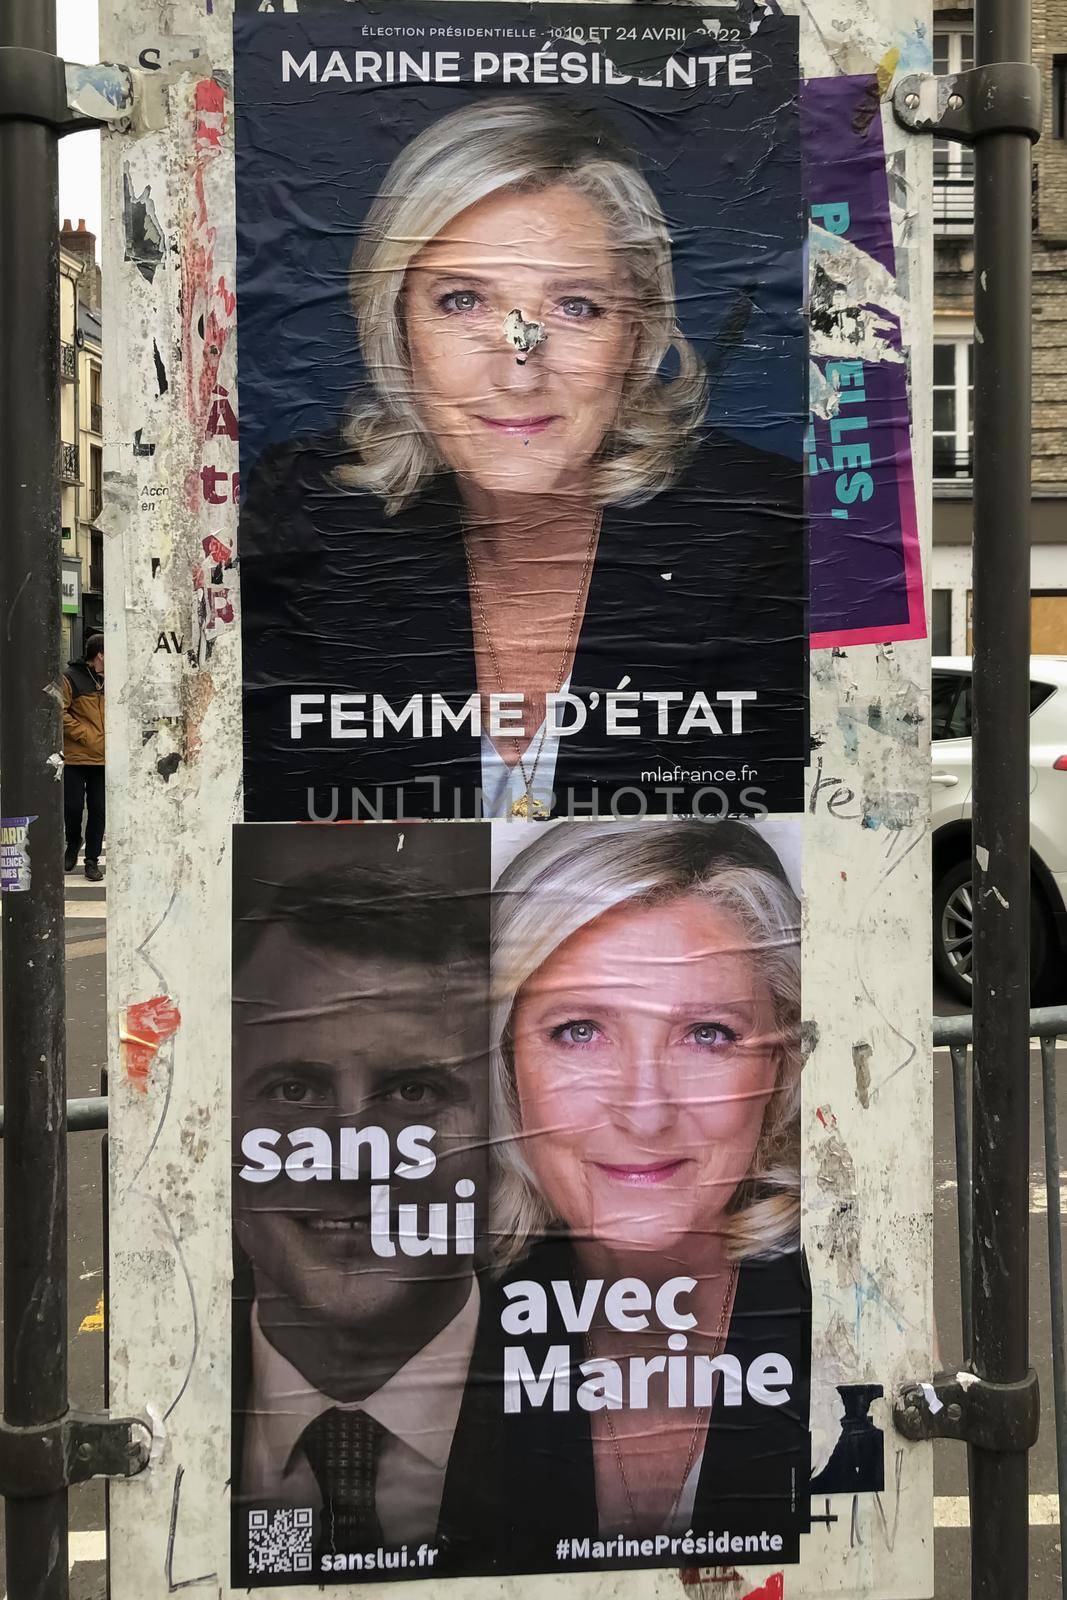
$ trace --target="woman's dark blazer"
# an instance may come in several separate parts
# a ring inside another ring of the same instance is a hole
[[[768,1559],[785,1562],[799,1560],[799,1535],[809,1529],[810,1434],[809,1425],[811,1294],[804,1254],[794,1251],[773,1258],[746,1261],[740,1268],[725,1352],[736,1357],[744,1370],[761,1354],[773,1351],[788,1358],[794,1374],[788,1403],[772,1408],[754,1402],[745,1388],[742,1405],[728,1409],[715,1401],[690,1524],[695,1536],[767,1532],[782,1535],[782,1548]],[[553,1411],[550,1398],[542,1407],[528,1407],[504,1418],[503,1538],[518,1571],[567,1570],[556,1559],[556,1543],[563,1537],[605,1536],[627,1530],[598,1529],[590,1416],[578,1406],[573,1393],[583,1379],[577,1365],[586,1358],[583,1336],[567,1333],[550,1291],[548,1333],[523,1340],[531,1366],[540,1372],[549,1345],[569,1344],[573,1394],[568,1412]],[[574,1277],[575,1257],[567,1240],[545,1241],[505,1281],[534,1280],[544,1285]],[[702,1557],[678,1564],[715,1565],[724,1558]],[[579,1559],[574,1568],[585,1570],[596,1563]],[[662,1554],[644,1564],[663,1566]]]
[[[806,568],[801,465],[709,432],[679,482],[643,506],[606,508],[572,675],[571,692],[601,697],[582,733],[560,741],[555,777],[558,813],[610,813],[613,791],[641,789],[652,812],[689,810],[696,790],[718,781],[734,811],[799,811],[806,754]],[[389,520],[377,496],[340,487],[335,472],[350,457],[334,435],[269,451],[250,475],[239,533],[244,670],[245,814],[249,821],[298,820],[330,815],[331,791],[341,789],[339,819],[348,818],[352,785],[380,803],[385,817],[474,815],[480,772],[479,740],[450,731],[436,740],[392,732],[387,739],[332,743],[321,729],[306,729],[299,744],[289,739],[291,693],[381,693],[397,708],[415,694],[442,693],[456,709],[476,690],[475,656],[457,487],[449,474],[434,479],[411,507]],[[658,735],[651,705],[643,709],[640,734],[606,737],[602,695],[623,685],[637,690],[697,692],[756,690],[760,699],[746,710],[743,736],[730,734],[730,705],[721,706],[723,734]],[[675,783],[680,793],[667,801],[649,795],[656,782]],[[620,814],[634,814],[640,803],[632,792],[618,800]],[[714,817],[716,800],[705,798],[697,808]],[[693,776],[657,777],[675,766]],[[745,801],[742,790],[764,790]]]

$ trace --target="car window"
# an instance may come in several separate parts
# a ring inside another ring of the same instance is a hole
[[[969,678],[955,672],[935,671],[932,675],[932,708],[931,737],[935,740],[969,736]],[[961,689],[965,684],[968,688],[967,701],[967,732],[963,733],[955,731],[955,717]]]
[[[932,711],[931,736],[933,740],[967,738],[973,735],[972,721],[971,678],[966,674],[934,670],[932,677]],[[1030,712],[1031,716],[1055,691],[1055,686],[1044,683],[1030,682]]]
[[[946,730],[943,737],[949,739],[970,738],[972,734],[972,681],[970,675],[961,675],[959,681],[959,691],[946,724]]]

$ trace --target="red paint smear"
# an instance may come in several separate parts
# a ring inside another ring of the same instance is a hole
[[[766,1584],[744,1596],[742,1600],[784,1600],[784,1573],[773,1574]]]
[[[212,78],[196,84],[192,207],[184,222],[182,244],[182,322],[181,343],[188,415],[202,438],[217,382],[219,366],[235,311],[236,297],[215,269],[213,250],[217,230],[210,224],[205,186],[205,170],[219,154],[226,124],[224,91]]]
[[[213,534],[206,537],[202,540],[202,548],[205,555],[215,564],[224,565],[230,561],[232,556],[232,547]]]
[[[180,1009],[166,996],[158,996],[148,1000],[135,1003],[127,1008],[125,1024],[119,1035],[125,1049],[125,1061],[128,1080],[142,1093],[146,1093],[151,1066],[159,1046],[174,1035],[181,1022]]]
[[[222,87],[213,78],[199,81],[195,91],[196,124],[195,137],[198,144],[206,144],[218,149],[225,126],[225,97]]]

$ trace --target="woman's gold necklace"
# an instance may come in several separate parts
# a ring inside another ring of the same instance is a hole
[[[567,666],[575,639],[580,612],[586,594],[603,514],[598,510],[594,520],[566,641],[562,654],[553,692],[558,694],[567,675]],[[547,734],[547,724],[543,729],[529,776],[521,753],[517,758],[524,789],[522,796],[510,806],[510,816],[540,820],[550,816],[549,809],[533,795],[533,788]],[[481,585],[466,540],[464,540],[464,552],[467,566],[469,589],[475,604],[479,626],[484,637],[499,692],[505,692],[500,664],[487,620]]]
[[[711,1406],[699,1409],[691,1436],[687,1457],[678,1487],[671,1504],[666,1521],[668,1528],[675,1516],[694,1462],[701,1430],[710,1418]],[[611,1411],[609,1406],[604,1413],[622,1484],[635,1528],[639,1521],[638,1515],[627,1477],[622,1453],[611,1416]],[[715,1338],[716,1346],[724,1345],[727,1324],[736,1287],[739,1265],[735,1261],[728,1281]],[[585,1338],[586,1359],[595,1358],[588,1333]]]

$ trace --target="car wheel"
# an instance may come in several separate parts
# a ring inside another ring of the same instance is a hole
[[[935,969],[945,985],[956,999],[970,1004],[972,992],[973,938],[973,905],[970,860],[965,860],[950,868],[935,887],[933,899],[933,956]],[[1034,882],[1031,893],[1030,966],[1032,1004],[1051,998],[1058,981],[1057,943],[1050,916],[1039,886]]]
[[[933,958],[936,972],[955,999],[969,1004],[971,997],[973,949],[973,908],[970,860],[965,860],[950,868],[935,886],[933,900]]]

